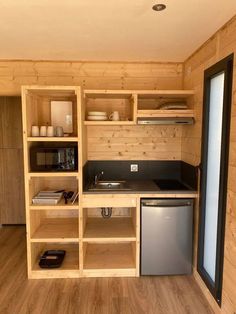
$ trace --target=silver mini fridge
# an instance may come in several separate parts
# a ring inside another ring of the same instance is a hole
[[[172,275],[191,274],[192,270],[193,219],[193,199],[141,199],[141,275]]]

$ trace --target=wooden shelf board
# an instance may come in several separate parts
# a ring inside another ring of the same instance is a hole
[[[120,99],[126,98],[126,99],[132,96],[133,92],[132,90],[84,90],[84,93],[85,97],[94,98],[108,98],[110,99],[115,98],[117,99],[122,98]]]
[[[47,142],[78,142],[78,137],[27,137],[27,141],[30,142],[40,142],[38,141]]]
[[[79,173],[77,172],[29,172],[28,175],[28,177],[78,177],[79,175]]]
[[[80,276],[80,270],[63,270],[61,268],[57,269],[43,270],[44,269],[30,271],[29,275],[29,279],[51,279],[70,278],[79,278]]]
[[[194,90],[84,90],[84,92],[85,96],[97,98],[111,98],[111,96],[118,98],[119,96],[123,96],[124,98],[133,94],[137,94],[139,96],[137,97],[145,98],[149,96],[170,96],[171,98],[175,97],[175,98],[179,97],[180,98],[186,98],[191,96],[195,94]]]
[[[37,205],[33,204],[29,205],[29,209],[32,210],[77,210],[79,206],[78,202],[76,202],[73,204],[66,204],[64,203],[64,199],[61,199],[59,203],[55,205]]]
[[[116,239],[124,241],[136,241],[135,231],[132,223],[132,219],[128,217],[124,218],[112,218],[108,219],[98,218],[87,218],[84,236],[83,239],[85,241],[96,241],[100,242],[105,241],[115,241]]]
[[[137,91],[138,97],[138,98],[142,99],[151,98],[155,98],[155,96],[159,97],[168,98],[187,98],[194,95],[195,94],[194,90],[140,90],[142,91]]]
[[[101,269],[106,270],[110,270],[115,269],[119,270],[126,269],[135,269],[135,263],[133,255],[131,243],[101,244],[92,244],[88,243],[86,249],[84,264],[84,270],[97,270]]]
[[[78,222],[78,218],[47,218],[42,220],[42,224],[38,227],[34,233],[31,238],[31,242],[62,242],[60,241],[69,242],[78,242],[79,240]]]
[[[105,126],[110,125],[134,125],[135,123],[135,121],[84,121],[84,125],[101,125]]]
[[[39,261],[35,261],[35,263],[33,266],[33,271],[46,272],[51,272],[55,274],[56,271],[60,271],[75,270],[79,270],[79,244],[69,243],[64,244],[60,243],[47,243],[39,253],[39,257],[44,251],[49,250],[53,250],[57,249],[66,251],[66,254],[62,264],[60,268],[54,269],[43,269],[39,267],[38,262]]]
[[[59,237],[43,238],[35,237],[30,239],[30,242],[33,243],[46,243],[44,242],[52,243],[59,242],[64,243],[62,242],[66,243],[70,242],[73,243],[77,243],[79,242],[79,238],[77,237],[78,238],[72,237],[74,238],[67,237],[57,236]]]
[[[95,270],[91,269],[88,270],[83,268],[82,277],[135,277],[137,276],[135,268],[130,268],[126,269],[122,268],[123,269],[99,269]]]
[[[194,110],[138,110],[137,117],[143,117],[141,118],[150,117],[194,117]]]
[[[78,86],[52,86],[34,85],[30,85],[28,86],[23,86],[23,89],[27,92],[33,93],[40,96],[61,97],[71,97],[76,95],[78,88]]]

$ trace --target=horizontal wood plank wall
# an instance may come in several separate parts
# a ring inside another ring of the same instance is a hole
[[[236,62],[236,16],[220,30],[194,54],[184,63],[184,88],[189,89],[194,89],[196,93],[195,99],[196,125],[187,128],[183,127],[182,152],[182,159],[187,162],[197,165],[200,161],[200,150],[202,106],[203,92],[203,80],[204,70],[223,58],[234,52]],[[234,62],[233,100],[232,107],[231,124],[229,170],[228,191],[225,248],[223,289],[223,294],[222,307],[220,311],[218,307],[196,272],[196,277],[205,294],[213,305],[216,312],[231,314],[236,313],[236,223],[236,135],[236,66]],[[198,207],[195,213],[195,266],[196,264],[197,231],[198,217]]]
[[[182,89],[182,80],[183,68],[182,63],[143,63],[99,62],[62,62],[4,61],[0,61],[0,94],[5,95],[20,95],[20,89],[21,85],[30,84],[55,85],[80,85],[87,89]],[[97,159],[172,159],[180,159],[181,155],[181,127],[177,128],[149,127],[92,127],[88,126],[88,159],[92,160]]]
[[[79,85],[87,89],[182,89],[182,63],[137,63],[105,62],[58,62],[54,61],[48,62],[40,61],[36,62],[30,61],[0,61],[0,95],[20,95],[20,89],[21,85],[29,85],[33,84],[44,85]]]
[[[161,126],[139,126],[92,126],[88,127],[88,131],[87,135],[88,139],[88,159],[91,160],[157,160],[181,160],[181,142],[182,126],[167,126],[169,127]]]

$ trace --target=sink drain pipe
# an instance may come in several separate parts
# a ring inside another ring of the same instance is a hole
[[[112,214],[112,207],[102,207],[101,210],[101,214],[104,219],[106,219],[111,218]]]

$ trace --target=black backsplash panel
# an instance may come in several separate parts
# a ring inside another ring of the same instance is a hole
[[[197,190],[197,186],[198,180],[197,181],[198,168],[187,163],[183,162],[181,162],[181,181],[185,182],[186,183],[190,186],[195,190]]]
[[[180,180],[186,183],[195,189],[197,184],[196,171],[194,166],[185,163],[181,161],[133,161],[88,161],[84,167],[83,171],[84,179],[84,186],[93,181],[95,175],[103,171],[104,173],[101,179],[104,180],[143,180],[166,179],[173,179]],[[138,172],[131,172],[130,169],[131,164],[138,164]]]

